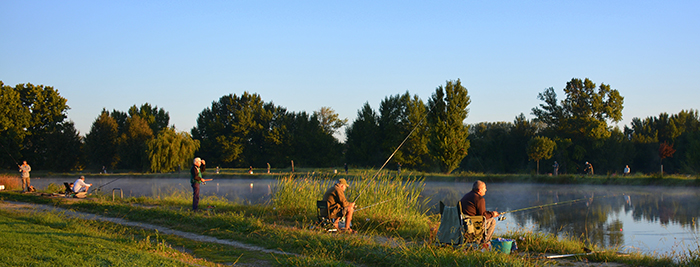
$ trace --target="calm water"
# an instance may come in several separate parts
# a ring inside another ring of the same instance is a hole
[[[696,223],[700,217],[700,188],[674,187],[604,186],[488,183],[485,197],[487,209],[501,212],[514,211],[506,214],[506,220],[498,222],[495,235],[511,230],[525,229],[558,235],[574,237],[607,247],[620,247],[621,252],[639,251],[649,254],[663,254],[698,249],[699,229]],[[177,179],[111,178],[96,178],[88,177],[85,182],[92,183],[94,188],[102,186],[102,191],[109,194],[115,188],[121,188],[125,197],[162,195],[181,190],[191,191],[188,178]],[[262,203],[269,200],[275,183],[274,179],[242,179],[216,179],[201,187],[201,194],[221,196],[236,202]],[[456,205],[457,201],[471,189],[471,182],[427,182],[423,195],[429,199],[427,209],[432,213],[436,212],[438,202],[442,201],[448,205]],[[73,180],[62,178],[31,179],[34,186],[44,188],[50,183],[61,184]],[[561,204],[540,208],[517,211],[525,208],[565,202]]]

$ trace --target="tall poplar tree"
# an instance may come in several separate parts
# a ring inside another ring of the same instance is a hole
[[[433,158],[439,165],[442,172],[448,174],[458,167],[461,161],[467,155],[470,144],[468,137],[468,131],[469,127],[463,123],[469,112],[468,106],[471,101],[466,88],[461,85],[461,81],[459,79],[455,81],[447,81],[445,86],[439,86],[434,93],[428,103],[432,110],[428,115],[430,130],[428,147]]]

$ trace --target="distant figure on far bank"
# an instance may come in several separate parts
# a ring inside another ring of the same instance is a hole
[[[555,176],[559,175],[558,174],[559,165],[557,161],[555,161],[553,165],[553,175]]]
[[[31,192],[30,177],[30,173],[31,169],[30,165],[28,165],[26,160],[24,160],[22,165],[18,165],[19,169],[20,174],[21,172],[22,186],[22,193],[27,192]]]
[[[588,174],[589,175],[593,175],[594,173],[594,171],[591,163],[587,162],[585,164],[584,172]]]
[[[626,165],[624,169],[623,176],[625,176],[629,175],[631,170],[630,169],[628,165]]]

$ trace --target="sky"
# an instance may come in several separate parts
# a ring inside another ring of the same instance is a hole
[[[223,96],[231,94],[258,93],[265,102],[271,102],[290,111],[311,113],[328,106],[352,123],[365,102],[378,111],[380,102],[387,97],[408,92],[427,102],[436,89],[450,80],[460,80],[472,98],[466,123],[512,121],[521,113],[532,120],[531,109],[543,103],[536,97],[547,88],[554,87],[560,100],[565,98],[563,87],[573,78],[588,78],[597,84],[604,83],[619,91],[624,98],[623,120],[616,125],[622,128],[633,119],[700,108],[700,1],[260,1],[29,1],[1,0],[0,8],[0,81],[9,86],[25,83],[55,87],[71,108],[66,114],[84,136],[103,109],[126,111],[132,106],[148,103],[169,112],[171,124],[181,131],[189,132],[201,112]]]

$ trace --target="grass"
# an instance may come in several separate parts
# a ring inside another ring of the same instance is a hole
[[[0,261],[3,265],[10,266],[153,266],[213,266],[217,265],[200,259],[195,259],[191,255],[180,252],[174,249],[155,233],[155,235],[144,233],[138,234],[128,234],[129,230],[122,227],[78,219],[69,219],[58,213],[47,212],[30,214],[15,213],[0,211],[0,239],[6,240],[0,243],[0,251],[11,252],[1,254]]]
[[[193,255],[206,258],[212,263],[225,263],[262,260],[270,264],[298,266],[320,265],[325,266],[342,266],[358,264],[369,266],[443,266],[447,265],[474,266],[538,266],[556,264],[540,256],[544,253],[564,254],[583,253],[582,248],[587,247],[600,252],[576,258],[593,262],[617,262],[633,266],[698,266],[698,248],[690,248],[690,253],[681,255],[665,255],[654,257],[640,254],[618,255],[615,248],[607,249],[592,247],[578,240],[524,231],[509,232],[501,236],[517,240],[520,253],[507,255],[493,252],[480,252],[463,248],[441,247],[435,246],[434,230],[439,221],[439,215],[427,216],[414,196],[421,193],[423,178],[411,178],[399,179],[394,176],[384,174],[374,179],[369,179],[369,174],[362,174],[350,181],[351,185],[347,193],[351,199],[362,190],[367,190],[357,202],[361,207],[396,197],[404,200],[395,203],[391,201],[357,212],[355,228],[361,231],[362,235],[329,234],[309,228],[315,220],[315,207],[313,203],[338,176],[314,174],[304,177],[280,177],[271,203],[255,205],[236,203],[215,197],[203,197],[199,205],[208,209],[203,212],[195,213],[190,212],[191,196],[188,190],[164,192],[155,197],[145,197],[111,200],[111,195],[99,194],[88,201],[69,202],[61,198],[45,198],[13,192],[0,192],[1,199],[49,204],[76,210],[164,226],[173,229],[231,240],[235,240],[259,246],[304,255],[300,257],[258,254],[264,259],[255,259],[245,251],[236,251],[224,246],[207,244],[150,233],[141,234],[125,246],[136,247],[149,235],[158,242],[149,241],[157,247],[182,246]],[[64,222],[53,223],[49,220],[44,220],[58,228],[63,227]],[[101,228],[114,233],[113,229]]]
[[[18,175],[12,176],[13,175],[4,174],[0,174],[0,185],[4,185],[6,191],[7,190],[15,190],[20,189],[21,191],[21,180]]]
[[[353,228],[358,229],[365,233],[374,231],[393,236],[400,236],[404,238],[427,238],[430,223],[422,208],[429,199],[420,200],[419,197],[424,187],[423,180],[419,178],[401,177],[386,175],[379,175],[373,179],[367,171],[349,182],[351,186],[345,192],[348,201],[353,201],[357,198],[356,204],[358,208],[353,219]],[[317,211],[315,201],[321,200],[326,190],[336,183],[335,177],[306,177],[297,179],[292,176],[279,178],[273,190],[273,199],[272,203],[278,217],[293,221],[312,222],[316,220]]]

